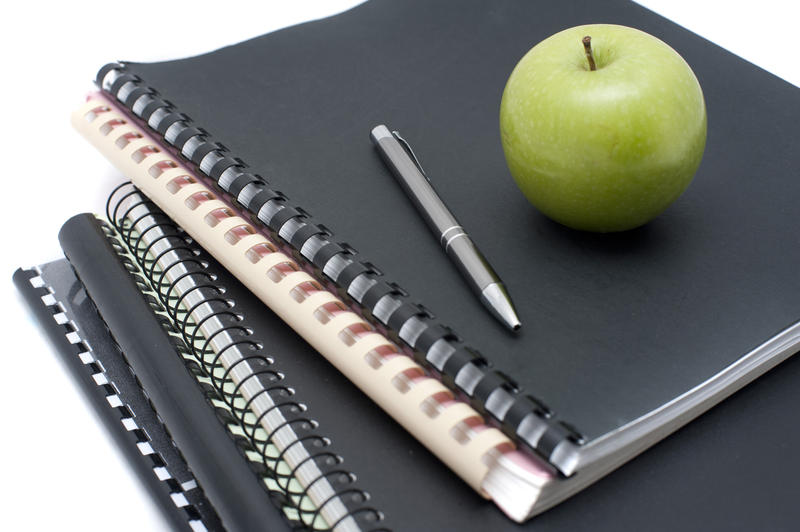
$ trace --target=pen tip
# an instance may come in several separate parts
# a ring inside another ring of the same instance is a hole
[[[515,332],[520,330],[522,325],[515,313],[513,308],[509,306],[502,318],[504,322],[508,328]]]
[[[498,283],[491,283],[482,290],[481,297],[482,301],[501,322],[513,331],[518,331],[521,327],[521,323],[507,294],[503,286]]]

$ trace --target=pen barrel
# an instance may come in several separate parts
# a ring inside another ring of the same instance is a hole
[[[447,254],[466,278],[469,284],[479,295],[490,283],[501,283],[497,275],[438,195],[427,177],[386,126],[377,126],[371,133],[371,138],[384,162],[431,229],[440,238],[440,243]]]
[[[501,282],[497,275],[466,233],[458,225],[443,233],[441,241],[445,251],[461,272],[468,280],[470,285],[479,295],[489,284]]]
[[[386,165],[426,222],[436,235],[442,235],[451,228],[458,225],[457,221],[437,194],[428,179],[395,138],[388,132],[388,128],[383,136],[377,137],[373,134],[373,141]]]

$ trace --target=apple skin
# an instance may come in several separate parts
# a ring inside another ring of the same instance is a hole
[[[690,183],[702,159],[706,137],[706,108],[700,84],[688,64],[669,45],[646,33],[626,26],[599,24],[580,26],[561,31],[538,44],[523,57],[510,75],[503,94],[500,109],[501,140],[509,169],[517,184],[530,202],[549,218],[575,229],[600,232],[623,231],[643,225],[658,215],[680,196]],[[590,70],[582,42],[589,35],[597,70]]]

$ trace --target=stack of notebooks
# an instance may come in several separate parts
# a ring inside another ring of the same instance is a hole
[[[66,222],[59,236],[66,259],[15,273],[15,282],[175,528],[245,530],[506,530],[569,523],[558,511],[527,521],[588,486],[793,354],[800,344],[800,244],[791,217],[800,188],[793,130],[800,119],[798,90],[636,5],[622,1],[563,3],[372,0],[344,14],[278,32],[198,57],[156,64],[111,63],[97,73],[97,90],[73,114],[73,125],[131,181],[114,190],[103,216],[81,214]],[[670,43],[693,66],[707,97],[709,133],[705,159],[691,189],[663,216],[643,228],[622,234],[583,234],[557,226],[533,211],[508,175],[498,137],[498,106],[506,77],[530,46],[562,28],[589,22],[610,22],[637,27]],[[525,327],[514,334],[492,319],[469,291],[371,146],[369,131],[385,121],[410,136],[437,188],[508,286]],[[664,494],[684,492],[694,473],[677,469]],[[752,425],[742,428],[741,454],[749,441],[776,438]],[[596,513],[617,511],[584,498],[565,505]],[[798,366],[789,364],[783,374],[797,376]],[[800,401],[796,385],[787,396]]]

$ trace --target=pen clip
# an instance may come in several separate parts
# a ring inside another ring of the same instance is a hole
[[[410,157],[424,177],[430,182],[430,180],[422,167],[420,162],[410,145],[399,133],[397,130],[394,130],[390,133],[398,140]]]

